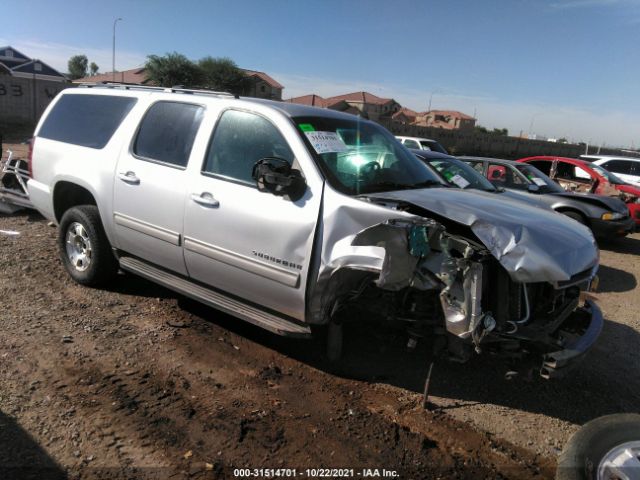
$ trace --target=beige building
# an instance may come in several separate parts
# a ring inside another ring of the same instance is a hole
[[[242,69],[250,80],[248,88],[243,93],[243,95],[260,98],[281,100],[284,87],[278,82],[267,74],[263,72]],[[133,84],[147,84],[148,80],[145,67],[138,68],[124,71],[116,72],[115,75],[111,72],[82,78],[74,81],[74,83],[95,82],[109,82],[114,81],[119,82]]]
[[[420,126],[435,127],[450,130],[458,130],[469,131],[473,129],[475,125],[476,119],[473,117],[458,111],[435,110],[419,113],[418,114],[413,124]]]
[[[395,113],[401,109],[401,105],[393,99],[379,97],[368,92],[361,91],[327,98],[314,94],[306,95],[299,97],[295,97],[287,100],[288,102],[321,107],[342,111],[358,115],[368,119],[376,121],[382,118],[389,118]]]

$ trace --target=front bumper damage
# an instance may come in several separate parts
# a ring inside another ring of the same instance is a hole
[[[540,373],[542,377],[548,379],[561,377],[574,367],[593,346],[599,337],[604,325],[604,320],[600,309],[592,300],[586,299],[584,306],[574,311],[569,321],[582,324],[586,328],[582,334],[567,341],[563,349],[545,354],[543,356],[543,361]]]
[[[598,267],[597,249],[591,233],[579,225],[567,227],[553,214],[522,225],[525,212],[513,210],[508,216],[498,217],[496,207],[465,192],[461,198],[454,192],[437,193],[441,200],[430,205],[415,192],[411,192],[411,204],[415,205],[418,199],[436,215],[400,202],[400,193],[386,195],[384,203],[356,201],[332,205],[332,191],[325,198],[323,245],[315,288],[310,293],[310,320],[316,323],[331,321],[346,309],[345,319],[363,317],[351,314],[350,307],[369,316],[405,324],[410,341],[432,334],[446,338],[450,359],[463,362],[470,360],[474,353],[491,352],[512,362],[535,357],[544,379],[559,376],[584,355],[595,342],[602,328],[602,314],[591,300],[579,307],[581,294],[588,289]],[[520,225],[515,228],[516,214]]]

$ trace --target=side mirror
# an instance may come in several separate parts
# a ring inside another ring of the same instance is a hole
[[[537,193],[540,191],[540,187],[538,185],[534,184],[528,184],[527,188],[528,192],[533,193]]]
[[[287,196],[290,200],[295,201],[302,197],[306,189],[306,183],[300,171],[292,168],[288,161],[275,157],[267,157],[257,161],[254,165],[252,175],[260,191],[267,192],[280,196]]]

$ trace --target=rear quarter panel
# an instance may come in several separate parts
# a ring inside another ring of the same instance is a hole
[[[148,102],[143,94],[121,123],[105,147],[98,149],[75,145],[37,136],[48,113],[56,106],[53,102],[46,111],[36,129],[32,161],[33,179],[28,182],[29,193],[34,199],[34,205],[44,216],[53,221],[58,222],[54,215],[54,194],[56,186],[65,181],[78,185],[86,189],[93,195],[101,215],[106,234],[112,244],[117,247],[113,233],[113,185],[116,163],[121,150],[127,147]],[[86,94],[106,94],[87,89]],[[56,102],[65,94],[63,93],[56,98]]]

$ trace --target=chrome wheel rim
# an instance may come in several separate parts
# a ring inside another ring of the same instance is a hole
[[[598,480],[636,480],[640,479],[640,441],[633,441],[624,443],[615,447],[606,454],[601,461],[598,470]]]
[[[66,239],[66,251],[67,257],[71,265],[78,271],[85,271],[91,265],[92,249],[91,242],[88,234],[84,226],[78,222],[74,222],[67,228]]]

